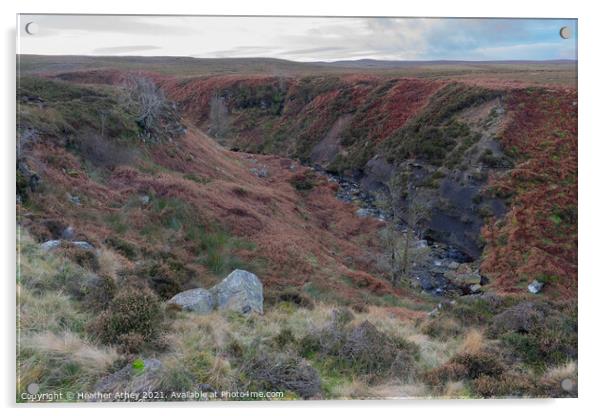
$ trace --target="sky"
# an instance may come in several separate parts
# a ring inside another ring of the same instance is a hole
[[[336,18],[314,17],[221,17],[199,16],[122,16],[78,15],[19,15],[17,52],[24,54],[66,55],[159,56],[186,56],[204,58],[261,57],[278,58],[299,61],[327,61],[369,59],[390,60],[526,60],[577,59],[577,19],[456,19],[434,18]],[[27,34],[24,26],[33,21],[39,29],[35,35]],[[570,29],[571,37],[564,40],[558,32],[564,25]]]

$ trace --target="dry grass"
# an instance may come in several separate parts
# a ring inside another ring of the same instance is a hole
[[[469,354],[475,354],[482,350],[484,343],[484,337],[482,331],[476,329],[472,329],[466,334],[462,343],[459,348],[460,351]]]
[[[99,374],[106,370],[113,362],[119,358],[117,351],[113,348],[102,346],[97,346],[75,334],[69,331],[58,333],[47,331],[37,333],[29,333],[21,339],[21,345],[23,348],[34,349],[39,353],[51,355],[56,355],[67,358],[85,367],[89,370],[97,371]]]

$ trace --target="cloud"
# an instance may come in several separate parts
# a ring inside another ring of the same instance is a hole
[[[39,32],[37,36],[53,36],[71,32],[94,33],[117,33],[127,35],[137,34],[146,35],[154,35],[161,34],[173,36],[176,35],[188,35],[198,32],[195,28],[185,25],[180,24],[182,20],[172,17],[113,16],[101,15],[39,15],[32,19],[39,25]],[[27,15],[24,16],[26,20]]]
[[[155,50],[163,49],[161,47],[150,45],[130,45],[128,46],[123,46],[105,47],[97,48],[93,50],[94,53],[103,54],[115,54],[135,52]]]
[[[205,58],[246,57],[265,57],[307,61],[333,61],[351,59],[410,60],[492,60],[576,58],[576,39],[569,41],[562,40],[558,33],[560,26],[569,26],[576,37],[578,21],[570,19],[397,18],[356,18],[163,16],[26,15],[21,17],[19,53],[58,54],[122,54],[134,52],[141,55],[190,56]],[[39,36],[24,35],[23,27],[32,18],[40,27]]]

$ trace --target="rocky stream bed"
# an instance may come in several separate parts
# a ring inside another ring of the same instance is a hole
[[[414,248],[418,251],[424,248],[421,260],[413,265],[411,276],[414,284],[425,292],[435,296],[454,296],[481,293],[483,287],[489,280],[478,272],[478,267],[469,256],[456,247],[437,241],[421,239],[415,239]],[[347,203],[354,204],[358,207],[356,214],[361,217],[372,217],[384,222],[389,222],[393,220],[393,215],[388,211],[378,206],[376,197],[370,193],[363,190],[358,183],[350,179],[327,172],[319,166],[314,166],[313,170],[317,173],[326,177],[329,182],[338,183],[337,198]],[[407,226],[401,223],[396,225],[402,234],[408,232]]]

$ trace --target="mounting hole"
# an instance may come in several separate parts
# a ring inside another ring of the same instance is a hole
[[[38,27],[37,23],[33,22],[28,22],[25,27],[25,31],[30,35],[34,35],[38,33],[38,31],[39,27]]]
[[[569,39],[571,36],[571,31],[569,27],[565,26],[564,26],[560,29],[559,33],[561,38],[565,39]]]

